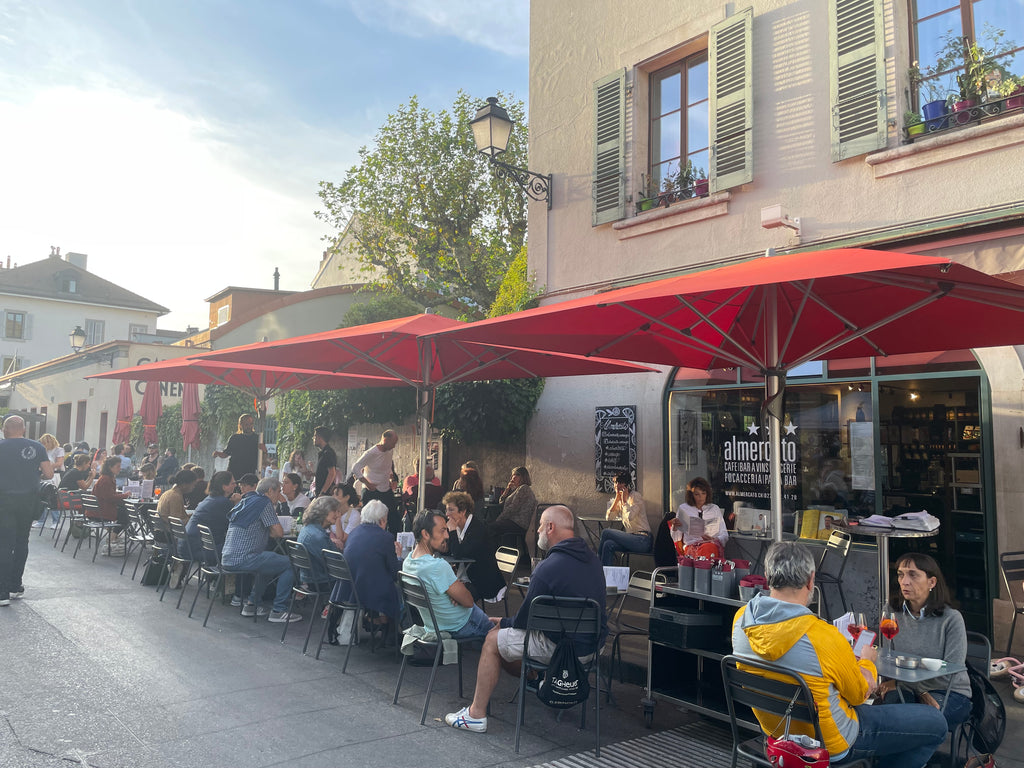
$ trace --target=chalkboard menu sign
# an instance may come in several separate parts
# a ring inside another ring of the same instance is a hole
[[[629,472],[635,489],[637,477],[637,450],[636,405],[599,407],[595,408],[595,454],[596,490],[601,493],[615,493],[614,478],[618,472]]]

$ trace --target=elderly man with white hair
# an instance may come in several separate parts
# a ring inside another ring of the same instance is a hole
[[[11,598],[21,598],[25,592],[22,580],[28,553],[28,540],[32,522],[39,516],[39,488],[41,479],[50,479],[53,475],[53,469],[45,448],[41,443],[25,438],[25,422],[21,416],[9,416],[3,423],[3,439],[0,443],[0,606],[9,606]]]
[[[227,570],[251,571],[256,573],[253,587],[241,611],[243,616],[266,615],[266,609],[259,604],[266,585],[272,578],[277,580],[275,599],[267,621],[277,623],[301,621],[302,615],[288,612],[288,606],[294,579],[288,556],[267,550],[269,538],[282,538],[284,533],[276,512],[276,506],[281,500],[281,482],[275,477],[260,480],[254,491],[247,492],[229,514],[229,524],[221,557],[221,563]]]

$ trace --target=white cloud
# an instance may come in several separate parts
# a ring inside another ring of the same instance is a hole
[[[240,172],[237,151],[218,140],[219,128],[172,111],[154,99],[138,99],[113,90],[91,91],[67,87],[38,91],[32,101],[0,104],[0,124],[4,125],[5,140],[0,146],[0,165],[8,182],[0,185],[0,207],[8,224],[0,246],[22,264],[46,256],[49,244],[89,254],[89,270],[176,311],[161,321],[161,327],[206,326],[204,298],[230,283],[271,288],[273,267],[280,266],[284,289],[306,289],[318,262],[324,228],[311,216],[316,204],[314,183],[306,193],[282,192],[278,186],[256,180]]]
[[[372,26],[382,26],[394,32],[411,37],[421,38],[439,34],[452,36],[472,44],[495,50],[514,57],[528,56],[529,0],[511,0],[501,4],[476,0],[348,0],[352,10],[363,23]]]

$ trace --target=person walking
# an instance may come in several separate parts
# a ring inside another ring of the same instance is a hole
[[[9,606],[11,598],[21,598],[24,593],[23,576],[28,554],[28,541],[32,522],[39,514],[39,482],[53,477],[53,468],[44,446],[39,442],[25,438],[25,422],[21,416],[8,416],[3,423],[3,439],[0,443],[0,606]]]

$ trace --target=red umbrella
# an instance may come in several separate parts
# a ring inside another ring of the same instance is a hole
[[[787,371],[808,361],[1024,343],[1024,288],[940,258],[860,249],[837,249],[766,257],[550,305],[468,325],[443,333],[444,337],[471,342],[507,343],[527,347],[706,369],[747,365],[763,372],[774,418],[769,420],[772,446],[781,444],[778,414]],[[781,464],[778,450],[771,450],[773,535],[781,535]]]
[[[639,372],[648,372],[652,369],[619,361],[519,348],[513,341],[499,347],[485,343],[468,343],[435,335],[443,331],[466,327],[466,323],[430,314],[420,315],[340,329],[273,342],[265,342],[209,353],[209,357],[245,365],[272,362],[279,365],[294,365],[347,374],[392,376],[416,388],[420,406],[420,466],[426,466],[427,422],[427,401],[435,386],[457,381]],[[419,503],[423,504],[426,484],[421,484]]]
[[[198,450],[200,445],[199,432],[199,422],[200,408],[198,392],[198,384],[191,382],[184,384],[182,398],[182,426],[180,432],[182,436],[184,449],[194,448]]]
[[[143,439],[146,444],[158,441],[156,425],[162,413],[162,403],[159,383],[155,381],[149,381],[146,386],[139,412],[143,422]]]
[[[128,380],[122,380],[119,390],[118,402],[116,416],[116,423],[112,438],[114,444],[125,443],[130,439],[131,423],[134,412],[133,398],[130,384]]]

